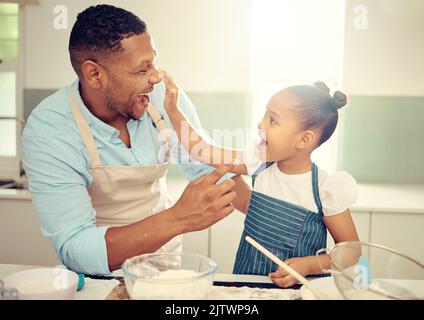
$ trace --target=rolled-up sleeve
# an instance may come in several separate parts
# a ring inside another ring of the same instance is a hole
[[[87,190],[91,177],[87,169],[87,160],[81,149],[81,145],[78,140],[74,141],[63,136],[44,136],[29,134],[24,134],[22,141],[22,157],[23,165],[29,181],[29,189],[32,195],[32,201],[40,221],[42,233],[50,239],[60,261],[70,269],[87,274],[110,274],[108,263],[105,239],[106,227],[96,227],[95,220],[96,213]]]

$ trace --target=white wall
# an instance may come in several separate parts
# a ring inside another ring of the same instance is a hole
[[[344,71],[343,87],[350,94],[363,95],[424,96],[424,90],[424,1],[420,0],[348,0],[346,17]],[[355,29],[355,23],[362,24],[358,20],[362,11],[360,5],[364,6],[368,14],[368,29]]]
[[[250,0],[218,0],[210,1],[188,0],[134,0],[124,1],[48,0],[40,0],[40,5],[25,7],[25,88],[58,88],[73,80],[75,76],[70,64],[67,50],[70,31],[78,13],[86,8],[88,4],[105,3],[123,7],[133,12],[146,22],[155,40],[159,53],[159,63],[161,67],[168,70],[186,91],[247,91],[249,83],[249,59],[248,52]],[[65,5],[68,10],[68,30],[57,30],[53,27],[54,9],[57,5]]]
[[[58,88],[73,80],[75,76],[69,62],[67,49],[69,33],[77,14],[90,4],[107,3],[122,6],[136,14],[146,21],[159,50],[159,64],[171,72],[183,88],[188,91],[247,91],[249,86],[249,46],[250,0],[145,0],[111,1],[61,0],[40,0],[40,6],[29,6],[25,8],[25,88]],[[366,95],[423,95],[424,89],[424,42],[421,37],[424,32],[424,0],[347,0],[345,53],[343,87],[349,94]],[[54,9],[56,5],[65,5],[68,9],[68,30],[57,30],[53,29]],[[358,16],[354,9],[363,4],[368,12],[368,28],[360,31],[353,26]]]

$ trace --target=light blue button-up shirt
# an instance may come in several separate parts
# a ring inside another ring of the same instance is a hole
[[[96,227],[95,222],[96,213],[87,190],[93,181],[90,172],[91,163],[86,147],[79,133],[70,108],[70,91],[78,88],[77,81],[43,100],[32,112],[24,131],[22,141],[22,162],[28,178],[33,204],[39,217],[43,234],[50,239],[62,263],[72,270],[89,274],[109,274],[105,234],[109,227]],[[131,148],[127,148],[120,139],[118,130],[95,117],[87,108],[78,93],[79,104],[89,123],[103,165],[151,165],[159,162],[158,155],[160,149],[163,145],[156,129],[152,124],[150,117],[145,114],[140,120],[129,120],[127,125],[131,140]],[[171,145],[172,162],[176,163],[177,155],[184,175],[190,180],[212,171],[212,168],[191,160],[185,150],[174,136]],[[179,100],[179,106],[195,128],[201,131],[201,126],[194,106],[182,90]],[[173,127],[164,110],[163,105],[165,88],[161,81],[150,95],[151,102],[165,118],[169,128]]]

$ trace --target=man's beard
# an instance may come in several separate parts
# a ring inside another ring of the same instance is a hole
[[[132,113],[132,106],[128,104],[121,104],[114,102],[113,97],[112,99],[111,95],[107,94],[105,98],[105,103],[107,108],[110,110],[118,113],[126,118],[130,118],[131,119],[136,120],[135,116]]]
[[[131,94],[125,92],[126,90],[117,89],[109,85],[105,91],[105,104],[108,109],[121,115],[127,119],[140,120],[143,116],[150,102],[150,97],[146,94],[138,94],[133,100],[130,98],[127,100],[122,101],[122,99],[127,97],[131,97]]]

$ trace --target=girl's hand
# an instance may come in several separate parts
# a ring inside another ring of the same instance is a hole
[[[173,112],[178,110],[178,102],[179,90],[177,86],[174,82],[172,78],[169,74],[162,70],[164,82],[166,87],[165,95],[164,106],[167,112]]]
[[[285,270],[279,267],[275,272],[268,274],[273,283],[283,288],[287,288],[293,286],[299,282]],[[303,276],[309,275],[309,269],[310,261],[305,257],[298,257],[294,258],[291,258],[284,261],[286,264],[290,265],[290,267],[294,269]]]

